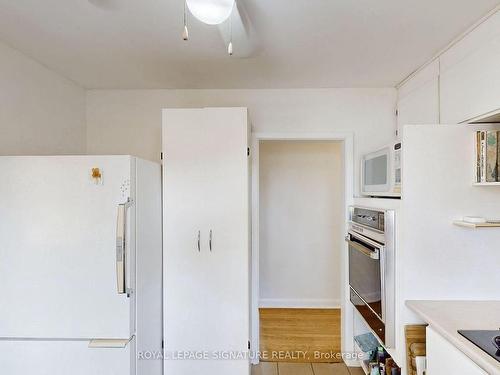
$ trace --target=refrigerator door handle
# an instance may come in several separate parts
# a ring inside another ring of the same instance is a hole
[[[211,253],[212,251],[212,236],[213,232],[211,229],[209,232],[209,249]]]
[[[91,348],[125,348],[128,344],[133,338],[133,335],[131,338],[127,339],[91,339],[89,342],[88,347]]]
[[[127,214],[127,208],[131,206],[132,201],[129,197],[126,202],[118,205],[117,219],[116,238],[116,266],[117,288],[117,294],[124,294],[127,292],[126,285],[126,240],[127,222],[126,218]]]
[[[197,247],[199,253],[201,250],[200,242],[201,238],[201,232],[199,229],[197,236]]]

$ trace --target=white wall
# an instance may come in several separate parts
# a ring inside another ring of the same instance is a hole
[[[341,142],[313,141],[263,141],[260,145],[259,164],[260,230],[259,261],[260,303],[260,307],[340,307],[341,279],[340,247],[344,217],[343,207],[343,148]]]
[[[475,167],[475,126],[443,126],[409,125],[404,130],[402,201],[398,220],[400,245],[397,249],[397,307],[396,319],[398,330],[396,359],[404,366],[405,349],[404,342],[404,325],[423,322],[403,304],[407,300],[497,300],[500,295],[497,287],[500,283],[500,274],[498,270],[500,263],[500,231],[496,228],[474,230],[453,225],[453,221],[468,215],[485,217],[490,219],[499,217],[500,207],[500,190],[496,187],[483,187],[473,186]]]
[[[426,126],[407,126],[405,130],[403,157],[403,192],[401,225],[404,256],[405,263],[412,266],[404,273],[405,287],[405,298],[410,299],[498,299],[500,295],[498,288],[500,281],[499,267],[500,263],[500,230],[494,228],[476,230],[459,227],[452,224],[452,220],[460,220],[464,215],[481,216],[491,219],[500,217],[500,189],[496,187],[483,187],[473,186],[475,162],[475,128],[471,126],[443,126],[438,127]]]
[[[394,111],[396,100],[396,89],[308,89],[286,90],[90,90],[87,94],[87,134],[88,152],[94,154],[131,154],[153,160],[159,160],[161,147],[161,109],[168,107],[242,106],[248,107],[253,130],[257,132],[325,132],[350,131],[355,133],[355,152],[358,160],[361,153],[383,145],[393,138],[396,129]],[[356,182],[358,174],[356,170]]]
[[[86,152],[85,95],[85,90],[48,69],[17,51],[0,42],[0,155],[16,155],[27,154],[31,155],[64,154],[80,154]]]

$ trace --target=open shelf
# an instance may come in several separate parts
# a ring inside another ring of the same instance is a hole
[[[492,164],[498,164],[498,155],[500,148],[498,147],[500,140],[500,129],[497,127],[486,127],[481,130],[476,130],[474,134],[474,143],[475,155],[473,167],[474,175],[472,185],[477,187],[486,186],[500,186],[500,179],[498,173],[497,167]],[[496,112],[495,116],[496,120],[500,118],[500,112]]]
[[[473,229],[480,228],[485,228],[500,227],[500,223],[488,223],[490,222],[482,223],[472,223],[461,221],[454,221],[453,224],[458,226],[470,228],[475,228]]]
[[[370,375],[369,373],[369,369],[367,361],[363,360],[364,359],[359,359],[359,363],[361,368],[366,375]],[[354,345],[356,354],[357,353],[362,353],[362,351],[361,349],[355,340],[354,341]]]

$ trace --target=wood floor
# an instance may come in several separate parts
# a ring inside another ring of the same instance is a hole
[[[349,368],[343,363],[334,363],[330,364],[324,363],[307,363],[261,362],[260,364],[252,367],[252,375],[364,375],[362,368]]]
[[[341,347],[341,326],[340,309],[272,309],[262,308],[260,312],[260,350],[262,354],[261,361],[296,363],[321,363],[342,362],[340,357]]]

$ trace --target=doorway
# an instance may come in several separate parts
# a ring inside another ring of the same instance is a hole
[[[349,134],[297,136],[262,135],[256,134],[254,138],[253,151],[253,199],[252,302],[252,344],[262,352],[261,361],[294,362],[341,362],[340,354],[343,346],[341,342],[341,312],[345,293],[343,277],[344,273],[343,237],[347,206],[350,202],[352,183],[345,175],[352,175],[352,138]]]

